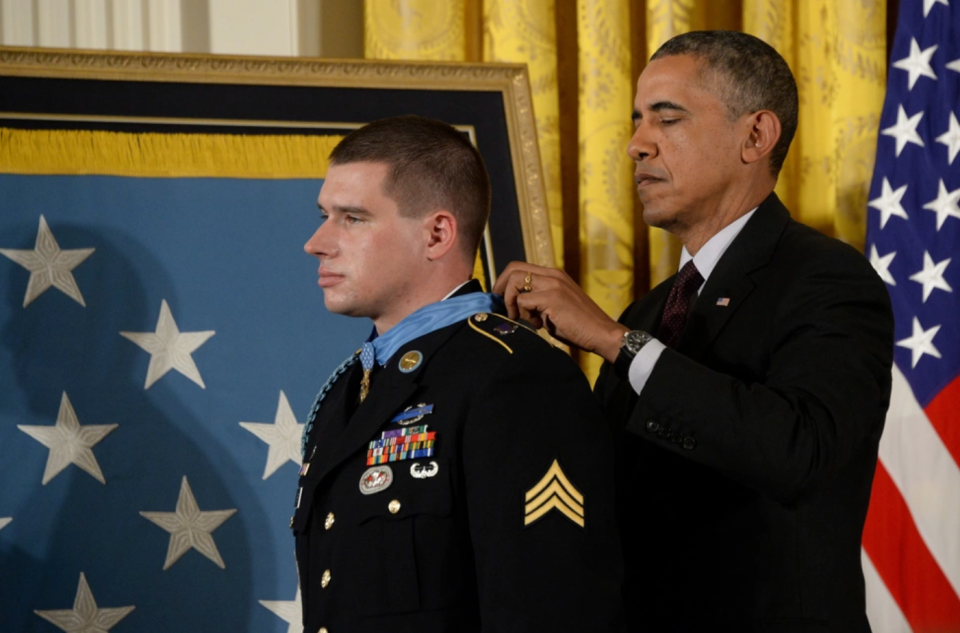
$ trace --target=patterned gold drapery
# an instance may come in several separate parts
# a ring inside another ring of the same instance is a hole
[[[557,267],[563,267],[563,206],[560,173],[559,103],[557,73],[557,47],[554,0],[486,0],[483,9],[483,61],[527,63],[536,118],[538,139],[555,259]]]
[[[886,82],[886,4],[884,0],[859,0],[855,2],[836,2],[832,0],[744,0],[744,30],[760,37],[775,47],[787,60],[796,76],[800,95],[800,111],[798,131],[776,190],[796,219],[863,249],[867,203],[874,162],[878,129]]]
[[[869,186],[885,85],[886,36],[886,0],[365,0],[366,57],[446,60],[473,60],[471,44],[482,32],[484,60],[526,62],[529,66],[556,261],[614,318],[634,297],[635,253],[648,254],[651,286],[674,274],[681,246],[671,235],[634,222],[635,193],[625,152],[631,130],[629,119],[637,76],[647,57],[671,36],[697,29],[735,29],[753,33],[773,45],[789,62],[799,84],[801,104],[799,129],[776,190],[797,219],[862,248]],[[576,170],[561,169],[560,130],[579,141]],[[563,88],[570,80],[557,69],[576,75],[577,99],[565,99]],[[584,357],[581,364],[592,381],[600,359]],[[561,173],[578,184],[561,195]],[[636,29],[644,33],[645,51],[637,48]],[[561,21],[575,16],[576,34]],[[580,236],[575,250],[572,235]]]
[[[465,0],[365,0],[364,11],[364,49],[366,58],[447,61],[466,61]]]
[[[580,152],[580,209],[581,285],[607,314],[619,315],[633,299],[634,237],[632,171],[630,160],[624,151],[633,131],[628,115],[633,96],[630,53],[629,6],[618,0],[579,0],[577,12],[580,74],[579,134]],[[581,359],[581,365],[591,380],[595,378],[602,360],[593,354]]]

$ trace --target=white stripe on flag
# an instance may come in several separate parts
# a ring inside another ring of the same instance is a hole
[[[885,427],[880,443],[879,456],[905,501],[920,535],[955,591],[960,595],[960,539],[956,538],[960,530],[960,469],[916,400],[905,377],[895,365],[893,369],[893,390]]]
[[[865,551],[861,550],[862,563],[866,589],[866,611],[873,633],[914,633],[893,597],[882,580]]]

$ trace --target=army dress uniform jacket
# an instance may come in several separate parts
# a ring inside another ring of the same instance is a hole
[[[306,466],[293,525],[306,633],[418,632],[598,632],[620,630],[622,565],[614,512],[614,467],[611,435],[586,380],[573,361],[534,333],[498,315],[479,314],[404,344],[385,366],[375,370],[368,397],[357,406],[359,362],[337,381],[323,402],[307,446]],[[408,429],[433,447],[433,455],[371,465],[371,443],[387,444]],[[412,412],[431,410],[422,417],[391,421]]]
[[[664,350],[639,397],[607,364],[595,388],[618,435],[621,490],[620,516],[626,569],[626,617],[632,631],[721,631],[787,633],[867,633],[860,543],[891,385],[893,323],[887,290],[865,258],[852,248],[795,222],[773,193],[751,217],[718,262],[696,300],[677,348]],[[627,327],[657,333],[672,278],[629,307],[620,319]]]

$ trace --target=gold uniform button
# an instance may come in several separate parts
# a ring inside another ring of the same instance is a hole
[[[290,518],[289,527],[292,529],[294,526],[294,517],[292,517]]]
[[[318,632],[319,633],[329,633],[328,629],[325,627],[321,627]]]
[[[324,526],[325,530],[330,530],[335,522],[335,516],[333,512],[329,512],[325,519]]]
[[[388,509],[391,514],[397,514],[401,508],[401,504],[398,500],[394,499],[388,504]]]
[[[321,580],[321,586],[324,590],[328,586],[332,578],[331,573],[329,569],[328,569],[323,572]]]
[[[488,316],[486,313],[479,313],[474,316],[474,320],[477,322],[483,322],[487,320]]]

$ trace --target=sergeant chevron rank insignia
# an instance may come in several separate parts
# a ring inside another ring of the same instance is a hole
[[[524,526],[531,525],[552,510],[557,510],[571,521],[581,527],[585,527],[584,497],[572,484],[561,469],[559,462],[555,459],[547,472],[540,481],[525,493]]]

